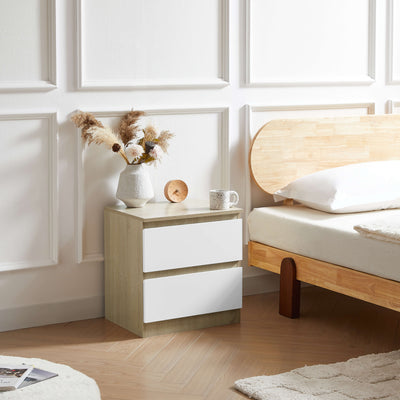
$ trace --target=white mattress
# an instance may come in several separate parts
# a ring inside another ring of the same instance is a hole
[[[389,218],[394,215],[400,215],[400,209],[347,214],[331,214],[311,209],[300,205],[296,206],[281,206],[257,208],[250,213],[248,220],[250,240],[312,258],[347,267],[393,280],[400,281],[400,245],[364,237],[353,229],[353,225],[363,224],[380,216],[385,216]]]

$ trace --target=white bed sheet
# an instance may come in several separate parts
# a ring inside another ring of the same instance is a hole
[[[299,205],[293,206],[280,206],[257,208],[250,213],[248,220],[250,240],[305,256],[324,261],[393,280],[400,281],[400,245],[364,237],[353,229],[354,225],[363,224],[382,216],[389,218],[400,215],[400,209],[347,214],[331,214],[312,209]]]

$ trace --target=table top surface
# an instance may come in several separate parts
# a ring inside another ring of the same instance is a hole
[[[106,211],[109,211],[130,216],[143,221],[157,221],[188,218],[203,217],[217,215],[239,214],[242,212],[242,208],[233,207],[223,210],[211,210],[209,206],[209,202],[205,200],[186,200],[180,203],[161,202],[147,203],[143,208],[128,208],[122,205],[120,206],[110,206],[105,208]]]

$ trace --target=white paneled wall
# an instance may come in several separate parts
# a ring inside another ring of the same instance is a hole
[[[163,200],[163,186],[170,179],[183,179],[189,184],[189,197],[207,199],[209,188],[231,188],[240,194],[243,213],[245,243],[247,239],[246,218],[251,208],[272,202],[250,181],[247,160],[250,141],[260,127],[271,119],[400,112],[400,0],[79,0],[0,0],[0,185],[1,191],[0,214],[0,330],[103,315],[103,207],[114,202],[118,176],[125,164],[116,155],[100,147],[82,148],[79,132],[68,119],[76,109],[93,112],[103,123],[117,126],[120,117],[133,108],[148,111],[143,124],[150,121],[160,129],[168,129],[176,134],[168,154],[157,167],[150,167],[156,202]],[[273,276],[247,266],[244,271],[244,293],[252,293],[278,289]]]
[[[331,1],[309,0],[283,0],[277,1],[247,0],[247,78],[249,84],[259,85],[308,85],[369,84],[373,82],[375,75],[375,0],[339,0]]]
[[[397,0],[388,0],[388,60],[387,64],[388,76],[388,84],[400,84],[400,2]]]
[[[52,89],[56,84],[56,53],[55,32],[55,0],[15,0],[11,1],[5,0],[0,0],[0,25],[1,29],[0,52],[2,60],[0,70],[0,89],[19,90],[42,89]]]
[[[78,11],[80,86],[84,88],[149,87],[183,87],[221,86],[228,84],[228,0],[167,0],[134,1],[118,0],[80,0]]]
[[[42,114],[16,114],[0,115],[0,139],[2,144],[0,148],[0,164],[1,178],[0,182],[2,207],[0,209],[1,228],[0,233],[0,270],[4,271],[57,264],[58,251],[57,226],[57,143],[56,113],[52,113]]]

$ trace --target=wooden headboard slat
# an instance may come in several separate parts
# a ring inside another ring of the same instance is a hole
[[[309,119],[293,119],[273,120],[264,125],[259,131],[253,141],[249,159],[252,176],[260,188],[266,192],[272,194],[294,180],[308,174],[325,169],[361,162],[395,159],[400,159],[400,115],[367,116]]]

